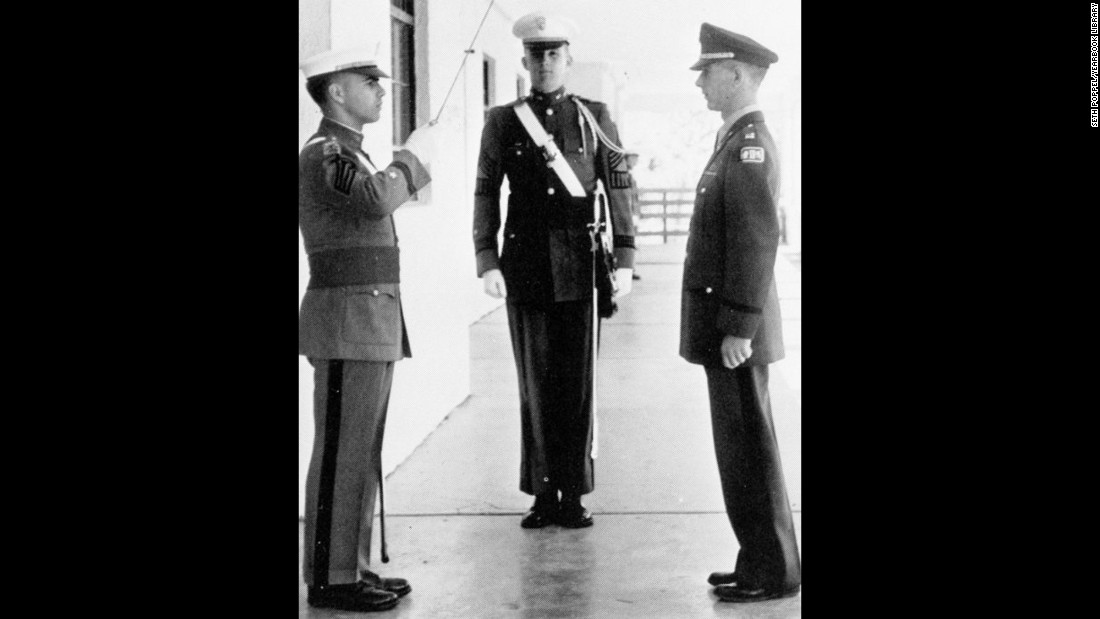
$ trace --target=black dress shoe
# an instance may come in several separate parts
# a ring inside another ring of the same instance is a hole
[[[737,576],[735,572],[714,572],[709,575],[707,582],[713,586],[733,584],[737,581]]]
[[[356,612],[371,612],[388,610],[394,608],[398,603],[398,596],[393,593],[376,588],[364,582],[358,582],[354,584],[308,587],[307,601],[310,606],[320,608],[330,608],[340,610]]]
[[[557,522],[561,526],[569,528],[582,528],[592,526],[594,522],[591,513],[578,501],[567,501],[563,500],[559,508]]]
[[[382,577],[368,570],[360,570],[360,579],[375,588],[396,594],[398,597],[402,597],[411,592],[411,586],[406,579],[398,578],[392,578]]]
[[[535,501],[530,509],[524,516],[521,521],[521,527],[528,529],[542,528],[554,523],[559,507],[559,502],[557,490],[550,492],[546,492],[536,495]]]
[[[521,528],[530,529],[542,528],[551,524],[554,522],[554,512],[548,509],[538,507],[534,507],[524,515],[521,521]]]
[[[639,280],[641,279],[640,274],[639,276],[636,272],[632,274],[632,280]]]
[[[713,590],[720,600],[726,602],[748,603],[794,596],[800,591],[800,585],[787,589],[775,589],[735,583],[736,584],[720,585]]]

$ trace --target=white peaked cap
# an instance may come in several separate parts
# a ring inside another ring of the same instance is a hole
[[[343,71],[355,71],[371,77],[377,78],[381,77],[390,78],[388,74],[379,69],[373,52],[367,47],[355,47],[326,51],[310,57],[300,63],[299,67],[307,79],[324,74]]]
[[[569,43],[570,36],[575,35],[578,30],[575,23],[570,19],[554,15],[548,15],[541,12],[533,12],[518,19],[515,23],[512,31],[514,35],[522,40],[525,46],[545,44],[556,44]]]

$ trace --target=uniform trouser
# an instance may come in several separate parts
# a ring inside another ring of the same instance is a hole
[[[381,459],[381,449],[394,363],[345,360],[311,359],[315,373],[314,415],[315,419],[315,436],[306,485],[303,577],[308,586],[356,583],[358,571],[369,569],[371,535]]]
[[[768,383],[768,365],[728,369],[721,367],[706,367],[711,410],[713,435],[726,511],[740,546],[735,571],[741,581],[763,587],[788,589],[801,584],[800,558],[772,419]]]
[[[594,488],[593,460],[591,456],[594,427],[591,409],[592,387],[592,305],[590,300],[531,305],[506,303],[519,384],[522,433],[520,491],[531,495],[558,490],[575,495],[590,493]]]

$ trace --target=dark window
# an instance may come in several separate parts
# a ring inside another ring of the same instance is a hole
[[[416,118],[415,52],[414,29],[413,0],[391,0],[392,80],[393,132],[395,145],[403,144],[409,135],[417,125]]]
[[[483,58],[483,103],[485,116],[487,119],[489,109],[494,106],[496,101],[495,90],[495,60],[486,54]]]

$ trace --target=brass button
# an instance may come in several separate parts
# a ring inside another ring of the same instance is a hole
[[[707,287],[705,291],[707,294],[711,294],[713,290],[711,287]]]
[[[553,109],[547,109],[546,114],[552,116],[554,113]]]
[[[706,187],[705,187],[700,190],[700,193],[705,193],[706,191]]]
[[[551,187],[547,189],[547,193],[548,195],[552,195],[555,194],[555,189]]]
[[[379,291],[376,289],[372,291],[372,295],[374,296],[378,296],[379,295]]]
[[[544,477],[543,480],[545,482],[550,482],[549,477]]]
[[[516,153],[517,156],[521,155],[523,153],[519,150],[517,150]]]

